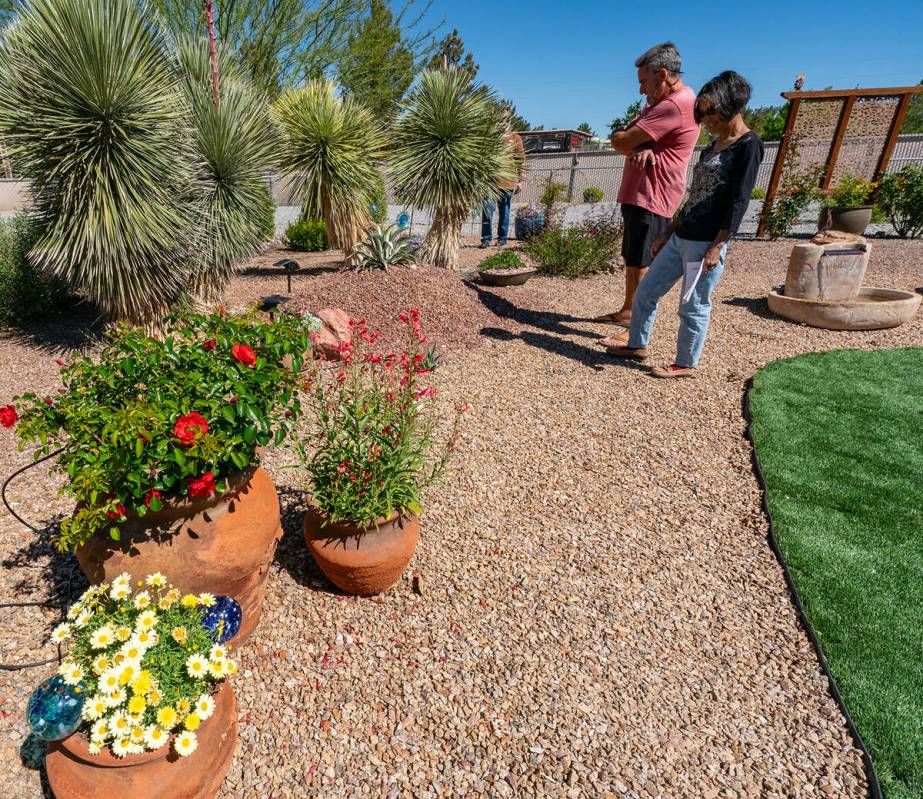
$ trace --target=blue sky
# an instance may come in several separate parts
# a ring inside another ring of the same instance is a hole
[[[567,2],[544,0],[502,2],[434,0],[430,15],[433,22],[445,19],[445,32],[455,27],[480,66],[479,78],[513,101],[528,121],[550,128],[570,128],[587,120],[599,134],[608,131],[608,122],[638,97],[633,60],[650,45],[667,40],[675,41],[683,57],[685,80],[695,89],[723,69],[735,69],[749,79],[754,88],[751,106],[780,103],[779,92],[791,89],[796,73],[806,73],[805,89],[908,85],[923,81],[923,0],[887,1],[850,0],[828,3],[819,0],[717,3],[689,2]]]

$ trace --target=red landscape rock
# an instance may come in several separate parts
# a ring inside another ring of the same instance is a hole
[[[316,335],[314,342],[315,350],[328,360],[338,360],[340,356],[337,345],[352,341],[352,333],[349,323],[350,317],[345,311],[339,308],[325,308],[315,313],[322,323],[322,328]]]

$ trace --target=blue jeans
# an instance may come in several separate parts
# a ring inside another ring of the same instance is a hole
[[[700,261],[712,242],[681,239],[674,234],[656,256],[636,291],[632,307],[628,347],[647,347],[655,319],[660,299],[683,277],[686,263]],[[718,264],[711,270],[703,271],[689,300],[685,303],[680,296],[679,315],[680,319],[675,364],[682,367],[696,367],[701,357],[709,324],[711,309],[711,295],[723,271],[727,247],[726,243],[721,250]]]
[[[508,238],[511,196],[512,192],[508,190],[501,190],[497,199],[485,199],[483,203],[482,216],[482,232],[481,237],[483,242],[490,242],[492,237],[492,220],[495,209],[499,208],[499,215],[497,231],[498,240],[505,242]]]

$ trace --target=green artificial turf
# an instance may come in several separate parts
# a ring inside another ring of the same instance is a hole
[[[885,796],[889,799],[923,799],[923,348],[876,351],[839,351],[811,354],[769,364],[756,375],[751,395],[752,435],[765,479],[769,506],[779,544],[848,709],[873,758]]]

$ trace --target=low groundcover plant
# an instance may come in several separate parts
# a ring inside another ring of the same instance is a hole
[[[170,496],[207,497],[227,490],[226,477],[258,462],[257,447],[283,441],[302,409],[297,391],[302,360],[310,351],[311,324],[297,314],[283,314],[271,322],[253,312],[242,315],[189,315],[172,319],[165,337],[149,336],[142,329],[114,326],[97,361],[81,356],[68,365],[61,361],[64,389],[57,396],[24,395],[0,410],[0,423],[9,428],[18,423],[20,448],[37,443],[36,458],[57,446],[63,448],[55,468],[68,478],[61,491],[77,499],[75,514],[63,521],[56,543],[61,551],[73,551],[97,531],[108,529],[112,538],[119,539],[118,523],[160,509]]]
[[[310,433],[298,444],[302,461],[310,477],[312,503],[326,514],[325,524],[346,521],[368,528],[395,512],[421,512],[421,493],[441,475],[458,441],[460,420],[466,406],[456,404],[448,435],[443,441],[438,434],[439,414],[434,404],[435,388],[424,383],[436,364],[432,351],[424,352],[425,337],[421,334],[418,310],[412,309],[399,315],[406,332],[403,351],[393,352],[381,349],[381,333],[369,331],[364,320],[351,321],[353,340],[339,345],[341,361],[332,367],[315,362],[307,395],[312,408]]]
[[[65,683],[85,693],[80,730],[87,738],[90,754],[100,754],[105,746],[117,757],[159,749],[172,740],[172,749],[182,757],[193,753],[198,745],[197,730],[215,711],[214,693],[219,682],[238,671],[226,645],[215,643],[213,635],[203,623],[203,609],[215,603],[213,594],[185,595],[167,584],[166,577],[156,572],[132,587],[132,577],[125,572],[110,583],[91,586],[68,611],[67,620],[52,631],[51,642],[70,647],[58,670]]]

